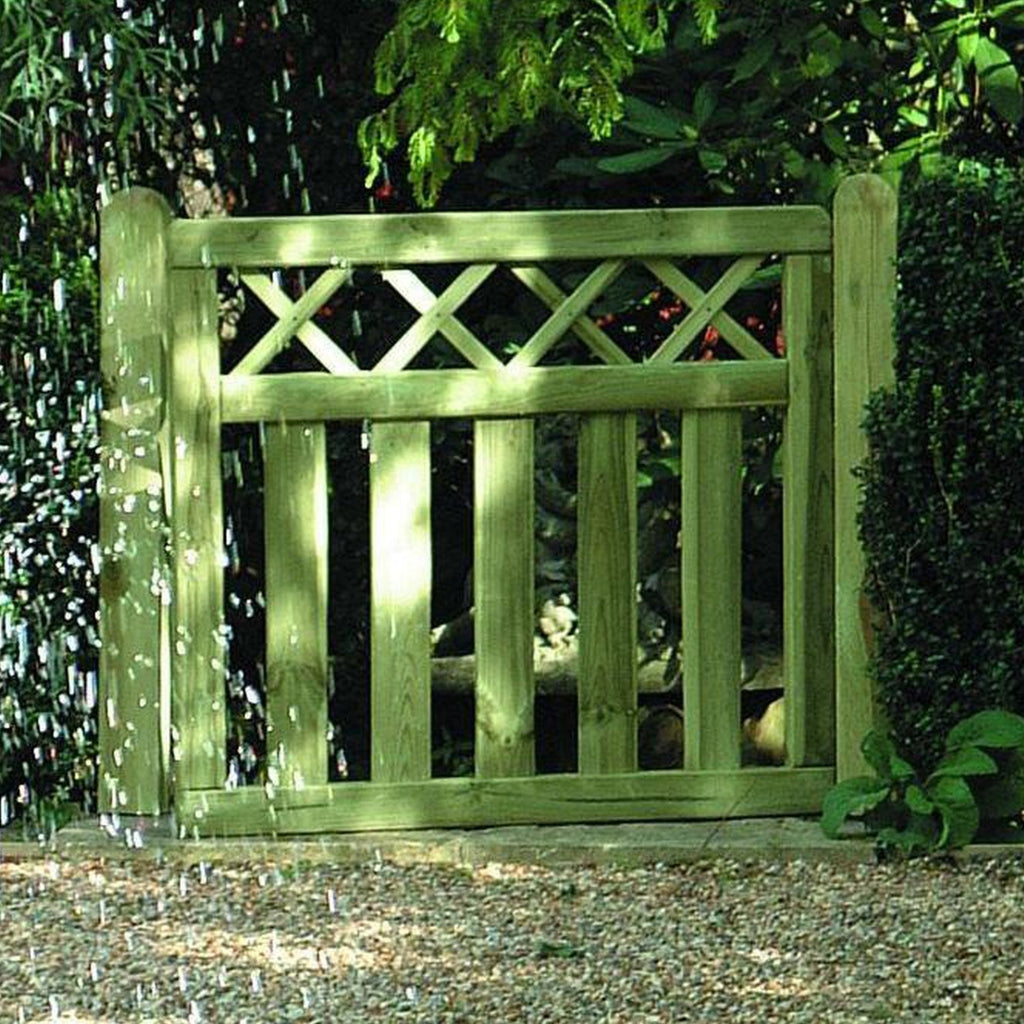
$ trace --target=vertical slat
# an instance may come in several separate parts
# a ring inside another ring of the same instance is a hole
[[[534,521],[533,420],[493,420],[474,423],[474,618],[476,670],[475,695],[475,773],[486,778],[529,775],[534,773],[534,689],[533,664],[534,602]]]
[[[294,787],[327,782],[328,674],[327,612],[328,589],[328,507],[325,428],[323,423],[291,423],[265,426],[264,471],[265,514],[268,759],[281,786]]]
[[[793,255],[786,260],[783,279],[783,315],[789,378],[789,403],[786,415],[783,450],[784,665],[787,759],[794,766],[834,764],[835,738],[833,611],[833,547],[831,279],[825,258]]]
[[[166,588],[164,504],[167,486],[162,476],[161,448],[165,409],[164,363],[167,344],[166,230],[171,220],[171,209],[157,193],[144,189],[131,189],[117,195],[101,213],[101,314],[100,361],[103,384],[103,409],[101,423],[99,537],[102,562],[100,575],[99,756],[99,809],[104,812],[158,814],[167,807],[166,773],[169,736],[165,724],[170,682],[161,669],[162,621],[161,592]]]
[[[635,414],[595,414],[581,417],[579,441],[579,479],[578,570],[580,633],[579,676],[579,773],[586,774],[636,771],[637,765],[636,624],[636,422]]]
[[[706,410],[683,413],[681,435],[681,557],[683,642],[684,764],[687,769],[726,769],[740,766],[741,554],[741,466],[742,412],[735,410]]]
[[[371,587],[371,777],[374,781],[391,782],[427,779],[431,774],[430,661],[431,535],[430,516],[430,443],[428,422],[397,422],[373,424],[370,477]]]
[[[833,242],[835,379],[834,432],[835,454],[835,626],[836,648],[836,774],[840,780],[868,772],[859,747],[863,736],[877,724],[874,689],[867,670],[871,654],[871,610],[863,589],[865,562],[857,531],[858,487],[853,471],[867,455],[867,443],[862,427],[865,403],[872,390],[893,384],[893,315],[897,227],[895,193],[880,177],[856,174],[842,182],[835,197]]]
[[[172,712],[176,783],[179,790],[222,787],[226,776],[226,636],[223,617],[223,568],[224,564],[219,377],[218,306],[215,271],[176,271],[170,274],[173,330],[170,351],[173,498],[171,538],[174,573],[174,598],[172,606]]]

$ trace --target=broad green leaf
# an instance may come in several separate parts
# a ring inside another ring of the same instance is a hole
[[[979,37],[974,60],[985,94],[992,106],[1000,116],[1011,123],[1017,124],[1024,115],[1024,95],[1019,74],[1009,54],[995,43],[984,37]]]
[[[973,789],[981,818],[987,820],[1019,818],[1024,806],[1024,780],[1019,776],[983,780],[974,784]]]
[[[906,106],[902,106],[898,108],[898,113],[901,119],[917,127],[926,127],[929,123],[929,118],[927,112],[918,108]]]
[[[931,818],[917,817],[903,828],[888,827],[879,831],[876,841],[876,846],[893,848],[908,856],[929,851],[935,847],[938,830]]]
[[[1003,710],[986,710],[978,713],[964,720],[951,729],[946,739],[946,750],[952,750],[968,745],[998,749],[1024,746],[1024,718],[1011,712]]]
[[[710,83],[705,82],[698,88],[694,97],[694,105],[693,116],[697,125],[700,129],[707,123],[717,104],[717,91]]]
[[[735,84],[750,79],[766,66],[773,56],[776,49],[776,40],[771,34],[763,34],[753,41],[736,64],[730,84]]]
[[[889,786],[885,783],[869,777],[858,777],[843,781],[832,788],[824,797],[821,824],[824,834],[829,838],[838,838],[839,829],[850,815],[861,815],[875,807],[888,798]]]
[[[887,27],[878,13],[871,7],[865,4],[858,7],[858,18],[863,28],[872,36],[879,39],[884,38],[887,34]]]
[[[999,769],[997,764],[991,756],[974,746],[966,745],[949,752],[942,758],[930,777],[930,781],[945,776],[959,777],[997,774]]]
[[[666,140],[678,139],[682,134],[688,118],[681,110],[671,106],[657,106],[634,96],[626,95],[623,102],[624,116],[622,123],[625,127],[640,135]]]
[[[980,36],[976,26],[969,31],[963,32],[957,36],[957,49],[960,59],[966,67],[973,62],[977,48]]]
[[[848,155],[849,149],[848,145],[842,133],[837,127],[830,123],[827,123],[822,126],[822,134],[823,140],[830,151],[837,156],[844,157]]]
[[[969,843],[976,833],[980,823],[980,812],[970,788],[962,777],[945,776],[939,778],[928,787],[928,794],[933,801],[942,819],[942,831],[937,845],[944,848],[953,849],[959,848]]]
[[[911,785],[907,787],[905,797],[906,803],[909,809],[916,814],[925,815],[930,815],[935,808],[934,803],[927,797],[919,785]]]
[[[1011,1],[995,5],[986,12],[989,18],[1000,23],[1024,26],[1024,0],[1009,0]]]
[[[630,174],[651,168],[665,162],[673,157],[685,147],[681,144],[674,145],[666,144],[598,160],[596,165],[599,170],[614,174]]]
[[[913,767],[896,753],[892,740],[884,733],[873,731],[867,734],[861,744],[861,750],[868,763],[883,780],[907,780],[913,778],[915,774]]]
[[[698,152],[698,157],[702,167],[710,173],[718,173],[725,169],[728,163],[727,158],[721,153],[715,150],[701,148]]]

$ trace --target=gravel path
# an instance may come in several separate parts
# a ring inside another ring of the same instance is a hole
[[[721,861],[644,869],[396,866],[175,866],[144,861],[124,863],[28,861],[0,863],[0,1021],[93,1024],[160,1024],[403,1021],[438,1022],[736,1022],[1020,1024],[1024,1016],[1024,862],[996,861],[964,865],[845,866]]]

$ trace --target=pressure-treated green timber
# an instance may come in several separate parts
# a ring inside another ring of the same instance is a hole
[[[578,548],[577,555],[580,621],[578,698],[579,720],[578,768],[581,774],[634,772],[637,766],[636,629],[636,418],[634,414],[592,414],[581,418],[579,435]]]
[[[502,418],[568,412],[610,412],[642,409],[737,408],[748,405],[783,405],[787,397],[787,370],[780,361],[751,363],[737,362],[618,366],[560,366],[495,370],[421,370],[396,373],[367,373],[347,375],[312,373],[273,374],[266,376],[225,376],[221,382],[223,422],[350,419],[399,420],[445,418]]]
[[[534,686],[533,663],[534,612],[534,519],[533,420],[477,421],[474,430],[474,624],[476,669],[475,692],[475,771],[478,777],[508,777],[534,774]]]
[[[729,208],[578,211],[537,211],[262,218],[232,218],[174,222],[170,234],[172,266],[219,266],[239,267],[418,264],[441,262],[508,263],[553,260],[736,254],[755,252],[828,253],[831,243],[830,220],[822,208],[793,206],[785,208]]]
[[[715,819],[730,816],[816,814],[835,777],[831,767],[801,769],[749,768],[726,771],[668,771],[580,776],[569,774],[504,779],[440,778],[426,782],[386,785],[361,782],[337,783],[300,790],[277,790],[270,799],[263,787],[186,792],[180,800],[181,823],[193,835],[294,834],[334,831],[361,831],[437,827],[477,827],[495,824],[546,824],[642,820]]]
[[[783,635],[787,757],[790,764],[800,766],[834,764],[835,751],[833,568],[832,381],[831,277],[825,257],[795,256],[785,259],[782,304],[790,396],[785,419],[783,454],[783,550],[784,566]]]
[[[878,724],[876,703],[868,666],[872,650],[871,609],[864,592],[865,563],[857,532],[858,485],[852,471],[866,458],[867,444],[862,425],[866,400],[873,390],[893,383],[893,314],[897,226],[895,193],[880,177],[860,174],[844,180],[837,191],[834,205],[835,439],[835,611],[837,736],[836,751],[837,778],[844,779],[869,771],[859,749],[863,736]]]
[[[270,781],[281,786],[299,786],[327,782],[328,680],[327,604],[328,600],[328,506],[325,428],[323,423],[268,424],[264,430],[264,499],[266,631],[267,741]]]
[[[167,492],[162,465],[167,458],[164,364],[167,348],[166,232],[171,219],[171,209],[157,193],[136,188],[117,195],[101,213],[101,310],[100,363],[103,386],[100,464],[100,630],[102,642],[99,654],[99,810],[135,814],[158,814],[167,807],[169,679],[161,670],[167,641],[163,596],[169,590],[165,561]]]
[[[173,493],[171,539],[174,576],[172,611],[173,679],[172,709],[175,787],[181,790],[223,785],[226,775],[226,690],[227,638],[223,618],[224,547],[218,382],[220,369],[216,275],[213,271],[171,271],[172,328],[170,370]]]
[[[374,782],[393,782],[429,779],[431,772],[430,639],[431,553],[429,424],[425,422],[373,423],[371,439],[370,486],[371,658],[371,777]]]
[[[703,410],[682,413],[680,448],[681,476],[681,594],[683,633],[684,765],[687,769],[732,769],[740,766],[740,689],[736,675],[741,656],[741,465],[742,413],[731,410]]]

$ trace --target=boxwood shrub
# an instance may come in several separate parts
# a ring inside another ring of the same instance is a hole
[[[896,326],[895,389],[873,395],[865,419],[871,454],[862,471],[861,535],[867,557],[869,593],[882,619],[873,666],[881,701],[899,748],[914,764],[930,766],[941,756],[944,735],[959,720],[988,707],[1024,712],[1024,176],[1019,169],[961,163],[902,192]]]

